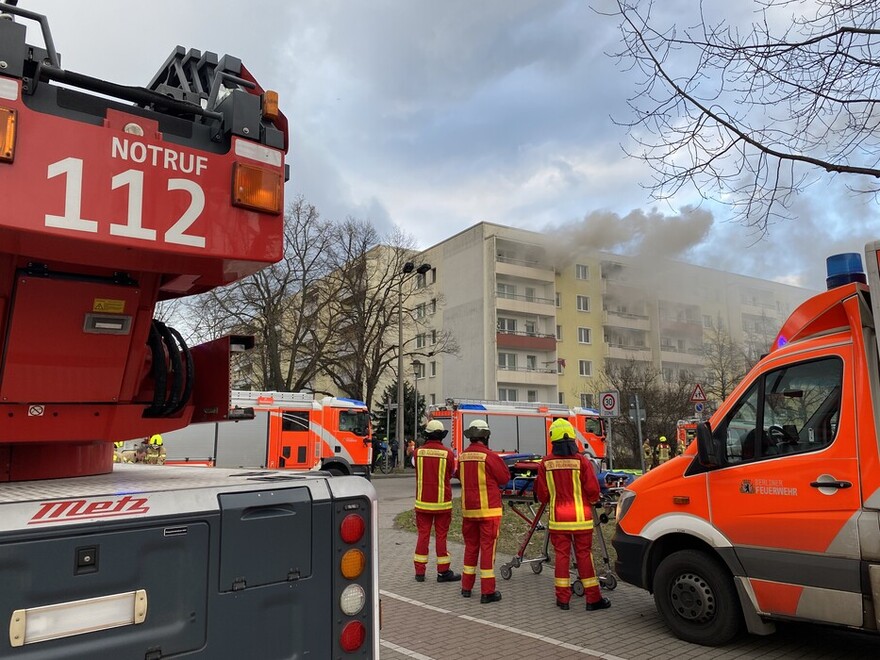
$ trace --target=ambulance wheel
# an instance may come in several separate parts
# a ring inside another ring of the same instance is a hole
[[[534,574],[539,574],[542,572],[544,563],[545,562],[541,561],[539,562],[533,562],[531,565],[532,570]]]
[[[740,632],[742,616],[732,578],[720,561],[701,551],[688,549],[676,552],[665,558],[658,567],[653,580],[654,601],[657,609],[672,632],[684,641],[709,646],[721,646],[729,642]]]
[[[510,565],[505,564],[500,567],[500,574],[503,579],[507,580],[511,579],[512,575],[512,571]]]

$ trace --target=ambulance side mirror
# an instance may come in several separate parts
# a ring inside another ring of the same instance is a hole
[[[698,460],[703,467],[710,468],[724,467],[727,464],[725,448],[720,441],[714,437],[707,421],[697,425],[696,436]]]

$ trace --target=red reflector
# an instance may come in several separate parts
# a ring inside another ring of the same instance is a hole
[[[343,541],[350,544],[358,542],[363,536],[365,529],[365,523],[363,517],[357,514],[348,514],[343,520],[340,526],[340,534]]]
[[[364,643],[366,635],[366,630],[363,624],[358,621],[351,621],[344,627],[340,637],[340,645],[344,651],[350,653],[356,651]]]
[[[673,496],[673,503],[679,505],[685,505],[690,503],[690,499],[689,496]]]

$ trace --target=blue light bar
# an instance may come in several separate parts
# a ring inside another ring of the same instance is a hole
[[[826,260],[826,286],[828,290],[854,282],[866,283],[866,277],[864,273],[861,256],[859,253],[844,253],[830,256]]]
[[[478,410],[485,411],[486,409],[484,405],[480,404],[460,404],[458,407],[459,410]]]
[[[349,404],[359,406],[366,407],[365,402],[359,400],[348,398],[340,398],[342,397],[336,399],[341,402],[345,402]]]

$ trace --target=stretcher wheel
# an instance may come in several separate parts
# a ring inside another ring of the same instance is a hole
[[[617,585],[617,580],[614,574],[610,573],[600,578],[601,583],[603,588],[610,591],[615,589]]]
[[[516,557],[513,557],[510,563],[516,568],[520,567],[522,563],[522,558],[518,556],[514,556]]]
[[[573,582],[571,586],[572,591],[575,596],[579,597],[583,597],[585,592],[584,586],[581,580],[579,579]]]
[[[534,574],[539,574],[542,572],[544,563],[545,562],[542,561],[538,562],[533,562],[531,565],[532,570]]]
[[[512,568],[507,564],[505,564],[500,567],[500,573],[501,577],[505,580],[509,580],[512,576]]]

